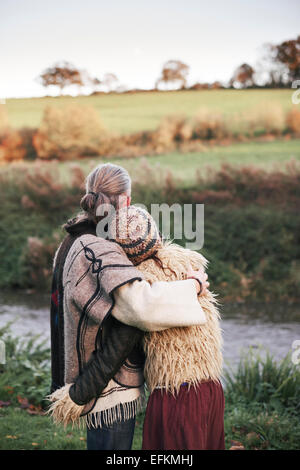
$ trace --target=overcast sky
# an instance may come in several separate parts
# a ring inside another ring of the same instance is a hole
[[[123,84],[129,87],[152,88],[164,63],[170,59],[180,59],[190,66],[189,82],[218,80],[227,81],[236,67],[245,61],[255,66],[260,55],[262,44],[267,42],[278,43],[284,40],[294,38],[299,34],[300,0],[105,0],[0,0],[0,98],[26,96],[39,96],[46,93],[44,88],[34,80],[42,70],[60,60],[66,60],[100,78],[107,72],[114,72]]]

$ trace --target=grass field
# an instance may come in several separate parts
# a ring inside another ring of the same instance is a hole
[[[133,203],[144,203],[150,208],[150,203],[205,203],[205,242],[203,254],[211,261],[209,273],[212,284],[220,295],[232,300],[242,296],[270,300],[277,298],[295,301],[298,291],[296,287],[299,282],[299,245],[297,235],[299,231],[299,220],[297,212],[300,149],[299,140],[243,143],[225,147],[215,147],[201,153],[187,154],[175,153],[146,158],[111,159],[128,168],[133,181]],[[59,227],[78,210],[85,175],[102,160],[96,158],[69,162],[27,162],[2,166],[0,172],[1,219],[3,223],[0,232],[0,287],[39,288],[49,288],[50,268],[58,240],[63,234]],[[232,167],[216,172],[222,163],[230,163]],[[258,166],[271,170],[275,167],[279,171],[264,173]],[[287,165],[293,157],[298,164]],[[31,237],[36,237],[34,244]],[[170,170],[172,177],[166,173]]]
[[[264,404],[249,403],[243,406],[239,404],[235,407],[227,405],[225,409],[225,438],[226,450],[238,443],[247,450],[266,449],[295,450],[299,448],[300,429],[299,418],[288,413],[279,413],[275,411],[265,410]],[[86,429],[72,429],[70,425],[66,430],[61,426],[55,426],[48,416],[33,416],[28,414],[26,410],[10,406],[6,408],[0,408],[0,450],[86,450]],[[132,450],[141,450],[144,414],[140,413],[137,417]]]
[[[159,156],[147,157],[147,161],[148,165],[153,166],[159,165],[162,170],[171,170],[175,176],[181,179],[185,184],[189,184],[194,180],[197,170],[201,172],[201,169],[210,168],[217,169],[224,163],[236,166],[254,165],[262,167],[266,169],[272,169],[276,166],[281,166],[291,159],[300,160],[300,140],[291,140],[293,141],[255,142],[238,144],[227,146],[216,146],[201,152],[183,154],[175,152]],[[116,159],[115,163],[122,165],[127,168],[129,172],[134,173],[134,170],[140,163],[143,158],[127,159]]]
[[[227,115],[244,111],[260,105],[264,106],[270,103],[279,104],[285,112],[293,107],[291,99],[292,94],[290,90],[203,90],[201,91],[157,92],[122,94],[116,94],[92,96],[48,98],[7,99],[7,110],[11,125],[15,127],[37,127],[40,123],[44,107],[49,105],[61,107],[75,102],[79,104],[95,107],[108,129],[120,133],[128,133],[156,128],[162,117],[172,114],[183,114],[190,116],[197,112],[200,108],[206,108],[223,112]]]
[[[243,166],[254,165],[268,170],[272,170],[276,168],[282,168],[290,159],[300,160],[300,139],[286,141],[262,142],[239,143],[227,146],[216,146],[205,150],[201,152],[189,153],[184,153],[174,152],[156,156],[147,156],[146,161],[148,166],[155,168],[160,172],[165,172],[170,170],[176,178],[180,179],[182,187],[188,186],[195,181],[196,172],[204,173],[210,169],[216,170],[223,164],[228,164],[236,166]],[[68,181],[68,168],[75,164],[80,166],[87,172],[96,165],[101,162],[109,161],[121,165],[127,169],[134,180],[135,174],[142,166],[146,156],[127,159],[117,158],[112,158],[108,160],[97,158],[90,160],[77,160],[73,162],[60,162],[59,167],[64,178],[64,180]]]
[[[161,155],[126,158],[120,158],[114,157],[107,159],[99,157],[57,163],[64,181],[67,182],[69,174],[68,170],[71,166],[78,165],[87,172],[97,164],[110,161],[116,164],[121,165],[127,169],[133,178],[135,177],[135,171],[146,161],[148,166],[152,168],[156,168],[163,172],[167,171],[171,171],[175,177],[182,181],[183,186],[193,183],[197,172],[205,171],[211,169],[217,170],[223,164],[229,164],[235,166],[246,166],[253,165],[268,170],[281,169],[290,159],[300,160],[300,139],[288,140],[290,141],[278,140],[271,142],[255,142],[241,143],[225,146],[218,146],[208,147],[200,152],[186,153],[174,152]],[[19,163],[13,165],[9,164],[0,166],[0,172],[18,167]],[[29,167],[36,164],[28,161],[20,163]],[[48,164],[53,165],[53,161]]]

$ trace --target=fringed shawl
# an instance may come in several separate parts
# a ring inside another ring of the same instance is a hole
[[[52,403],[50,411],[54,411],[53,415],[57,422],[67,422],[72,421],[79,425],[78,415],[85,415],[86,424],[91,425],[90,412],[101,414],[101,421],[110,424],[120,418],[120,404],[124,405],[124,412],[127,417],[133,417],[143,400],[144,383],[143,370],[143,364],[139,361],[134,362],[129,357],[121,367],[116,376],[108,384],[99,397],[95,397],[91,402],[84,406],[73,404],[68,393],[69,386],[83,370],[97,348],[101,347],[103,330],[109,321],[110,314],[114,304],[113,292],[122,285],[135,280],[141,280],[143,277],[127,258],[120,246],[96,236],[91,233],[77,233],[67,237],[57,252],[54,263],[54,270],[51,319],[52,339],[52,394],[49,398]]]

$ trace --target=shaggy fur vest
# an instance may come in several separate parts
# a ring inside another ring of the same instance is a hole
[[[211,380],[216,381],[220,379],[222,367],[222,340],[219,322],[220,318],[214,295],[209,291],[204,295],[197,298],[207,317],[207,322],[203,325],[188,327],[174,328],[158,332],[146,333],[144,340],[144,348],[146,359],[144,374],[148,388],[152,392],[156,387],[165,388],[174,394],[183,382],[187,382],[192,385],[201,382]],[[142,272],[145,279],[151,283],[157,281],[183,280],[189,265],[195,270],[207,266],[207,260],[199,253],[185,249],[175,244],[165,244],[155,255],[162,262],[162,267],[153,259],[149,259],[136,266]]]

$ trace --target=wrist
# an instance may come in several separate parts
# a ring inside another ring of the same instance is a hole
[[[85,404],[81,402],[81,401],[77,399],[76,392],[76,388],[75,383],[73,383],[70,388],[69,391],[69,396],[72,401],[73,401],[76,405],[81,406]]]
[[[197,295],[200,295],[201,294],[203,289],[203,285],[201,281],[196,277],[192,276],[191,276],[187,278],[189,279],[193,279],[197,282],[195,283],[196,287]]]

